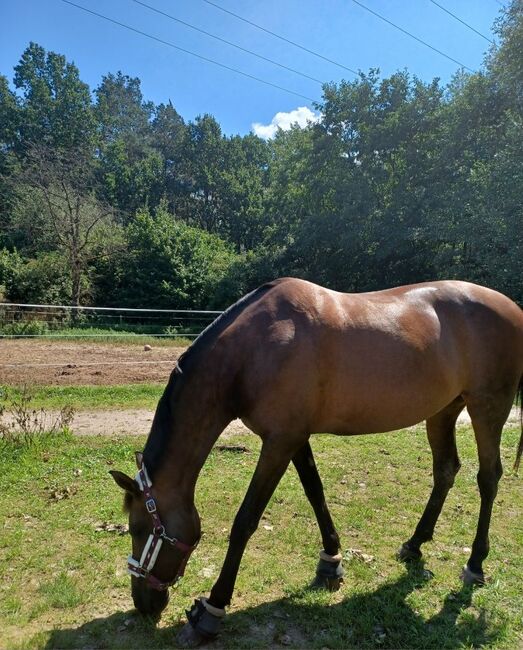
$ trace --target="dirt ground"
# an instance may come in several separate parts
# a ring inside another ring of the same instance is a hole
[[[81,385],[111,385],[141,383],[165,383],[178,358],[186,348],[167,345],[157,346],[146,352],[143,344],[114,344],[110,342],[100,342],[50,341],[38,339],[24,340],[18,339],[0,340],[0,384]]]

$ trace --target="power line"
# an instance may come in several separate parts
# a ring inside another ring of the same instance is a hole
[[[242,71],[201,55],[176,45],[172,43],[116,20],[75,3],[70,0],[61,0],[61,1],[78,9],[131,31],[167,46],[190,55],[194,57],[248,78],[291,94],[302,98],[315,103],[317,100],[297,92]]]
[[[356,4],[367,11],[393,27],[434,51],[451,61],[471,72],[475,72],[473,70],[461,62],[453,58],[415,35],[389,20],[380,14],[369,8],[358,0],[351,0]]]
[[[477,30],[465,21],[440,4],[434,0],[430,0],[431,3],[440,8],[440,9],[448,14],[481,37],[490,43],[495,45],[495,42]]]
[[[209,32],[151,6],[140,0],[131,0],[134,2],[156,13],[166,17],[187,27],[233,47],[286,70],[323,85],[324,82],[307,74],[278,62],[255,52]]]
[[[357,71],[308,48],[268,29],[241,16],[229,10],[210,0],[202,0],[209,5],[213,6],[221,11],[230,15],[254,27],[304,51],[347,71],[355,75],[359,74]]]

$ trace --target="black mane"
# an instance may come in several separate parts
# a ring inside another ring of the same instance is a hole
[[[164,451],[167,446],[171,431],[171,424],[175,416],[172,408],[177,399],[176,394],[180,392],[185,380],[184,373],[190,370],[191,362],[195,360],[200,353],[204,352],[223,330],[231,324],[244,309],[258,299],[274,286],[274,281],[263,285],[246,295],[228,308],[205,329],[179,358],[175,368],[172,372],[163,394],[159,401],[148,438],[144,450],[144,462],[152,480],[164,458]]]

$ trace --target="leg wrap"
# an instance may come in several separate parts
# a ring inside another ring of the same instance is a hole
[[[189,623],[194,629],[206,639],[212,639],[217,636],[221,623],[225,615],[225,610],[214,607],[207,602],[207,599],[203,598],[195,600],[194,604],[190,611],[186,611]]]
[[[326,588],[330,590],[338,590],[343,579],[344,571],[341,563],[342,561],[342,555],[340,554],[333,556],[329,555],[322,550],[320,553],[320,559],[317,566],[315,579],[312,586],[319,588]]]
[[[397,553],[397,559],[403,562],[411,562],[420,560],[422,556],[422,552],[419,548],[415,548],[410,546],[409,542],[407,542],[402,545]]]

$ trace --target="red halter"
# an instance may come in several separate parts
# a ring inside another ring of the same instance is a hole
[[[135,478],[144,496],[146,508],[153,521],[153,529],[143,550],[140,560],[136,560],[132,555],[128,555],[128,573],[136,577],[145,579],[151,588],[162,591],[167,589],[182,577],[187,563],[192,552],[196,547],[198,542],[191,546],[173,537],[168,536],[158,514],[156,503],[151,491],[152,485],[143,461],[143,456],[140,452],[136,456],[137,465],[139,470]],[[183,555],[181,563],[173,579],[169,581],[162,581],[150,573],[155,565],[160,550],[164,541],[181,551]]]

